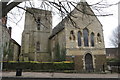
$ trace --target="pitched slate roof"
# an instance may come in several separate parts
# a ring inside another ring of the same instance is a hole
[[[67,18],[66,17],[55,27],[52,31],[52,33],[50,37],[48,38],[50,39],[60,32],[65,28],[65,22]]]

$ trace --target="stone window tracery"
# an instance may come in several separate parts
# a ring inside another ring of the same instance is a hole
[[[103,42],[101,40],[101,36],[98,32],[97,37],[97,42],[99,43]]]
[[[70,30],[70,35],[69,39],[71,40],[75,40],[75,37],[73,29],[71,32]]]

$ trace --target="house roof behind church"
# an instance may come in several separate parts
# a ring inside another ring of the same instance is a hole
[[[110,54],[117,55],[118,51],[118,48],[106,48],[106,54],[109,55]]]

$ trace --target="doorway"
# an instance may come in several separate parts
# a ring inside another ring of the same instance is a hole
[[[86,71],[90,72],[93,71],[93,59],[91,54],[89,53],[88,52],[85,56],[85,67]]]

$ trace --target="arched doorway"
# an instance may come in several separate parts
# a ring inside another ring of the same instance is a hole
[[[86,71],[91,72],[89,71],[93,71],[93,59],[91,54],[89,53],[88,52],[85,56],[85,67]]]

